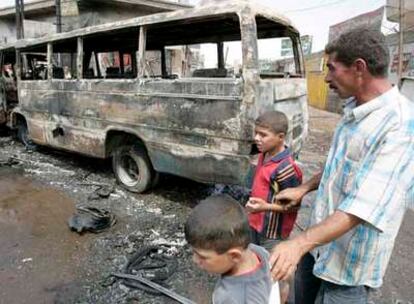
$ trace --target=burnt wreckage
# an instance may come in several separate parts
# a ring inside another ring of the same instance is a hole
[[[151,187],[157,179],[157,172],[165,172],[209,183],[244,184],[249,174],[251,155],[254,151],[253,134],[254,119],[261,113],[268,110],[284,111],[289,120],[288,143],[297,154],[306,136],[308,122],[306,80],[298,32],[286,18],[268,8],[241,2],[211,5],[165,13],[161,13],[72,31],[40,38],[19,40],[13,47],[17,53],[13,64],[17,85],[18,103],[6,114],[9,125],[19,130],[20,138],[27,144],[35,143],[100,158],[112,157],[114,173],[120,184],[131,191],[141,192]]]

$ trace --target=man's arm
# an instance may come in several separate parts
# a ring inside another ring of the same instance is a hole
[[[260,198],[256,197],[250,197],[250,198],[245,207],[247,212],[254,213],[266,211],[271,211],[284,213],[282,212],[288,212],[287,208],[283,205],[277,204],[272,204]]]
[[[274,248],[271,255],[270,262],[272,266],[272,277],[276,280],[284,280],[293,274],[296,269],[297,265],[304,254],[310,251],[316,247],[330,242],[338,238],[362,222],[361,219],[353,215],[340,211],[335,211],[333,214],[320,223],[310,228],[296,237],[290,240],[281,243]]]

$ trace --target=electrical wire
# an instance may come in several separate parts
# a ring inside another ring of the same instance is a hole
[[[339,1],[336,1],[324,4],[317,5],[309,7],[298,9],[285,11],[285,13],[289,13],[296,12],[312,10],[317,9],[324,7],[331,6],[345,1],[341,0],[337,0]]]

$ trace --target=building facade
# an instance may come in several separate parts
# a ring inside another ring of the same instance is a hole
[[[160,12],[171,11],[191,7],[186,0],[182,1],[141,0],[61,0],[61,23],[62,31],[68,31],[79,28],[111,22]],[[55,0],[39,0],[35,2],[24,3],[24,38],[33,38],[38,37],[56,32],[56,11]],[[15,7],[0,8],[0,46],[13,43],[16,39]]]

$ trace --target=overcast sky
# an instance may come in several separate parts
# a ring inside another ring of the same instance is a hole
[[[322,50],[327,42],[328,36],[329,26],[346,20],[353,17],[376,9],[386,4],[386,0],[252,0],[252,1],[277,9],[290,19],[299,30],[302,35],[309,35],[313,36],[313,51]],[[191,3],[196,4],[201,0],[190,0]]]
[[[343,21],[360,14],[377,9],[385,4],[387,0],[253,0],[261,4],[266,5],[279,10],[292,21],[298,28],[302,35],[309,35],[313,36],[313,51],[321,50],[327,42],[328,36],[329,26]],[[0,0],[0,7],[15,5],[15,0]],[[197,5],[201,0],[190,0],[190,3]],[[33,1],[24,0],[25,4]]]

